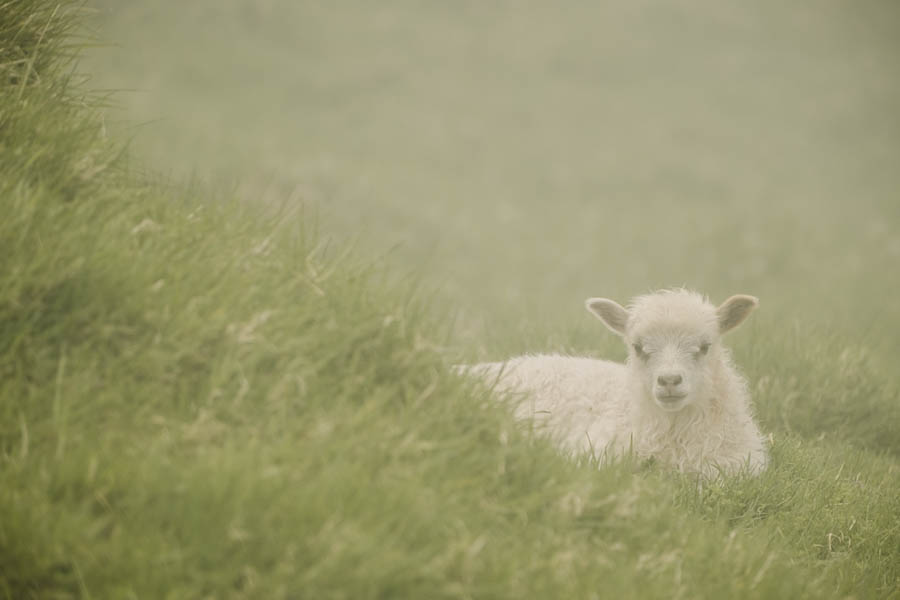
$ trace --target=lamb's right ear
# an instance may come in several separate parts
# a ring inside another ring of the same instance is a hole
[[[614,301],[604,298],[590,298],[585,301],[586,308],[597,317],[611,330],[622,337],[625,333],[629,313],[626,309]]]

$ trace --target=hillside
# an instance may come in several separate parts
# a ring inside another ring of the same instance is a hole
[[[267,212],[203,186],[164,182],[104,126],[106,99],[78,77],[82,3],[38,0],[0,5],[0,411],[0,594],[10,598],[446,598],[897,597],[900,580],[900,441],[896,378],[871,360],[866,343],[813,328],[782,328],[773,314],[735,338],[738,358],[751,379],[764,429],[773,433],[773,467],[759,479],[732,479],[705,486],[652,466],[625,462],[606,467],[564,460],[546,443],[515,424],[500,402],[448,373],[449,358],[485,351],[455,337],[444,304],[392,272],[394,266],[327,239],[303,211]],[[579,327],[551,338],[508,334],[492,348],[584,347],[592,334]]]

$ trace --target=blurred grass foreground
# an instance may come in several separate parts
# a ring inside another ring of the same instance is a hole
[[[514,423],[503,404],[447,371],[448,357],[509,353],[537,347],[583,351],[615,348],[584,321],[548,320],[547,324],[455,336],[445,307],[455,295],[425,297],[381,263],[363,259],[347,246],[323,243],[303,214],[265,216],[251,203],[219,197],[205,188],[163,183],[105,127],[103,102],[77,75],[83,3],[38,0],[0,3],[0,598],[795,598],[898,597],[900,582],[900,407],[896,376],[865,339],[770,315],[733,339],[738,359],[750,378],[764,431],[771,432],[773,465],[762,477],[725,479],[706,486],[649,465],[564,460],[547,443]],[[855,290],[835,288],[844,303]],[[898,325],[889,309],[885,327]]]

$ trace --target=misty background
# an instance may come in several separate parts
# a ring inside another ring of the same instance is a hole
[[[271,0],[162,2],[94,2],[97,36],[119,45],[92,48],[84,65],[95,87],[122,90],[107,115],[110,128],[122,128],[140,159],[177,179],[192,177],[236,187],[242,199],[265,206],[304,206],[328,236],[356,239],[365,252],[387,255],[390,263],[421,274],[460,315],[460,333],[482,336],[484,330],[534,329],[542,343],[554,329],[589,326],[580,302],[587,296],[603,295],[622,300],[657,287],[683,285],[701,290],[717,301],[739,291],[761,297],[760,317],[790,325],[799,321],[837,330],[898,358],[900,235],[900,84],[900,5],[889,1],[792,3],[690,0],[671,2],[300,2]]]

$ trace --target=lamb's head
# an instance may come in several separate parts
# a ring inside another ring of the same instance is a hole
[[[720,363],[724,351],[720,344],[721,335],[739,325],[759,303],[753,296],[740,295],[732,296],[718,307],[713,306],[702,296],[694,292],[679,289],[662,291],[635,298],[627,309],[612,300],[601,298],[591,298],[586,301],[587,308],[614,332],[623,337],[629,351],[628,364],[632,374],[640,380],[647,398],[652,398],[662,410],[674,412],[709,398],[714,372]]]

